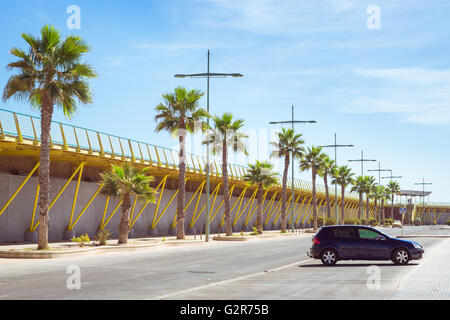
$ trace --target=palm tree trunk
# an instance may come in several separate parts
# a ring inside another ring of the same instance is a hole
[[[394,217],[394,193],[392,194],[391,209],[391,219],[395,218]]]
[[[130,194],[124,194],[123,198],[122,211],[121,221],[119,225],[119,233],[118,244],[127,244],[130,224],[129,218],[130,218],[131,203],[130,200]]]
[[[378,214],[378,200],[379,199],[375,198],[375,219],[379,221],[380,220]]]
[[[257,194],[258,202],[257,215],[257,219],[256,223],[257,231],[260,235],[261,234],[263,233],[262,223],[263,217],[262,219],[262,214],[263,198],[263,185],[261,184],[259,184]]]
[[[330,200],[329,193],[328,180],[327,182],[328,176],[328,172],[324,172],[324,182],[326,194],[326,198],[327,212],[327,218],[330,219],[331,217],[331,211]],[[324,220],[324,224],[325,226],[325,222]]]
[[[345,222],[345,187],[343,184],[341,187],[341,224],[344,224]]]
[[[363,207],[363,195],[360,191],[359,196],[359,200],[358,217],[358,224],[360,220],[363,215],[363,211],[362,213]]]
[[[227,145],[226,140],[225,138],[223,142],[222,159],[222,164],[223,186],[223,192],[224,206],[225,222],[226,232],[226,236],[232,236],[232,228],[231,219],[230,206],[229,191],[229,187],[227,167]]]
[[[47,94],[44,93],[43,98],[43,102],[41,112],[41,140],[40,157],[39,180],[40,190],[39,197],[39,201],[40,223],[38,233],[38,250],[48,249],[48,239],[49,217],[48,213],[50,189],[50,133],[53,110],[53,106]]]
[[[381,225],[383,225],[385,221],[385,214],[384,203],[384,199],[382,199],[381,202]]]
[[[370,203],[370,198],[368,192],[366,195],[366,221],[367,219],[366,223],[368,223],[369,219]]]
[[[281,230],[282,232],[286,232],[286,220],[287,194],[287,178],[290,161],[290,157],[288,153],[285,156],[285,163],[283,175],[282,195],[281,214]]]
[[[183,119],[181,119],[179,125],[179,142],[180,146],[179,157],[179,175],[178,186],[177,209],[177,217],[176,221],[177,231],[177,239],[180,240],[185,239],[184,221],[185,215],[184,209],[185,199],[185,170],[186,166],[185,153],[185,140],[186,132],[185,125]]]
[[[318,221],[317,210],[316,191],[316,171],[313,167],[312,174],[312,187],[313,205],[313,226],[314,230],[317,230],[318,228]]]

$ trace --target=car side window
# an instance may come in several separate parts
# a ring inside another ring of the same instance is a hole
[[[372,230],[366,229],[358,229],[359,237],[362,239],[366,239],[375,240],[381,236],[380,234]]]
[[[332,231],[332,233],[334,238],[347,239],[354,239],[355,237],[355,232],[353,228],[337,228]]]

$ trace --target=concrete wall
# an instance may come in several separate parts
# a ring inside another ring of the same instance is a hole
[[[30,227],[37,182],[37,177],[31,177],[7,209],[0,217],[0,242],[17,242],[25,240],[25,232]],[[76,179],[73,180],[62,194],[50,211],[49,241],[64,239],[64,232],[69,223],[76,185]],[[106,201],[106,196],[98,195],[78,222],[74,229],[76,235],[88,233],[91,237],[95,235],[101,223]],[[25,178],[24,176],[5,174],[0,174],[0,209],[7,202]],[[148,236],[157,204],[149,204],[134,225],[134,236]],[[86,182],[81,182],[73,219],[75,220],[98,187],[98,183]],[[186,211],[185,222],[185,227],[188,234],[204,232],[205,213],[206,209],[196,222],[194,230],[189,227],[195,208],[197,196]],[[157,235],[168,235],[176,209],[176,198],[175,198],[157,225]],[[113,238],[118,236],[118,225],[120,221],[121,209],[120,207],[106,227],[113,232]],[[54,199],[66,182],[66,179],[52,178],[51,183],[52,187],[50,199]],[[170,200],[175,191],[165,189],[159,211],[159,215]],[[217,228],[223,216],[223,205],[211,223],[211,232],[217,232]],[[250,204],[242,215],[234,229],[235,233],[241,231],[250,207]],[[111,198],[109,203],[106,220],[120,200]],[[248,225],[248,231],[254,225],[256,218],[256,210]],[[198,213],[206,201],[206,197],[203,193],[199,204]],[[216,201],[213,212],[220,204],[223,197],[219,194]],[[273,229],[272,224],[276,215],[276,211],[267,225],[269,229]],[[135,215],[139,212],[143,205],[138,201],[135,210]],[[186,192],[186,203],[192,196],[193,192]],[[37,207],[34,224],[39,220],[39,213]],[[237,210],[238,204],[232,212],[232,222]],[[244,198],[241,209],[245,206],[249,198]],[[239,197],[232,197],[231,204],[232,206]],[[253,209],[258,204],[255,198]],[[279,220],[274,228],[279,228]],[[269,204],[268,198],[263,205]],[[278,202],[274,202],[274,209]]]

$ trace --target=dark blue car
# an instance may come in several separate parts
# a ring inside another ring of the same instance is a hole
[[[366,226],[344,225],[338,226],[323,226],[313,238],[313,244],[308,256],[317,259],[321,259],[322,263],[326,265],[333,265],[339,260],[390,260],[397,264],[402,265],[406,264],[411,260],[416,260],[421,259],[424,253],[423,247],[419,244],[415,242],[392,238],[373,228]]]

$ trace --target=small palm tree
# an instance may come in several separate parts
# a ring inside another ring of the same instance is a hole
[[[111,170],[100,174],[102,178],[103,187],[101,193],[108,196],[119,197],[122,199],[122,212],[121,221],[119,225],[119,235],[118,244],[126,244],[128,240],[128,235],[130,226],[131,196],[134,195],[146,201],[155,202],[155,191],[149,185],[155,178],[146,175],[148,168],[141,170],[137,170],[126,163],[122,166],[117,166],[113,165]]]
[[[81,62],[82,56],[90,50],[88,46],[79,36],[69,36],[65,40],[61,40],[59,31],[53,27],[46,25],[41,30],[41,39],[29,34],[22,34],[22,38],[26,41],[29,47],[27,51],[12,47],[10,53],[20,60],[8,64],[7,69],[17,71],[17,74],[10,77],[4,89],[3,98],[5,102],[12,97],[29,102],[31,106],[40,110],[41,116],[41,135],[39,181],[40,188],[39,199],[40,224],[38,235],[38,250],[48,249],[48,237],[49,217],[48,212],[50,188],[50,135],[52,118],[55,105],[61,109],[65,116],[69,117],[77,111],[77,101],[85,105],[92,102],[91,92],[86,79],[97,77],[90,65]]]
[[[271,145],[275,147],[275,150],[271,152],[271,157],[275,157],[280,158],[284,157],[284,167],[282,185],[282,192],[281,215],[281,231],[286,233],[286,211],[287,185],[288,171],[291,159],[291,155],[293,152],[294,158],[301,158],[304,152],[302,134],[296,134],[293,129],[288,129],[282,128],[282,131],[277,134],[278,138],[278,142],[271,142]]]
[[[224,208],[226,236],[232,236],[232,227],[230,207],[228,171],[227,172],[228,165],[228,147],[231,146],[234,152],[240,151],[247,155],[247,150],[242,140],[247,137],[240,130],[244,124],[244,120],[240,119],[233,121],[233,115],[230,113],[224,113],[221,117],[215,116],[213,120],[216,128],[209,133],[207,139],[204,143],[210,143],[212,146],[212,154],[222,154],[222,167],[223,189]]]
[[[353,183],[353,175],[354,175],[351,170],[352,169],[347,166],[341,166],[339,167],[333,171],[332,175],[333,177],[332,184],[337,184],[341,186],[341,218],[340,216],[341,223],[344,223],[345,217],[345,188]]]
[[[323,155],[323,156],[320,167],[318,172],[319,176],[323,178],[325,187],[326,195],[327,217],[330,218],[331,216],[331,209],[329,193],[328,178],[335,169],[336,168],[335,161],[330,159],[328,155],[324,154]]]
[[[400,192],[400,186],[398,182],[394,181],[390,181],[388,184],[387,190],[391,197],[391,219],[393,219],[394,215],[394,196]]]
[[[185,215],[184,211],[185,203],[185,185],[186,165],[185,142],[187,132],[194,132],[197,127],[204,129],[205,125],[201,120],[209,116],[207,111],[199,107],[199,101],[204,94],[197,90],[192,90],[188,91],[182,87],[177,87],[173,93],[163,94],[164,103],[159,104],[156,108],[157,114],[154,119],[158,122],[155,131],[158,132],[165,130],[177,135],[179,140],[179,169],[178,186],[177,209],[176,213],[177,239],[185,239],[184,221]]]
[[[316,177],[321,165],[323,155],[322,154],[322,148],[313,146],[309,147],[306,153],[300,162],[300,170],[302,171],[311,170],[312,174],[312,191],[313,213],[313,226],[314,230],[318,230],[318,220],[317,222],[318,215],[317,211],[316,188]]]
[[[365,177],[363,176],[358,176],[353,182],[353,188],[352,186],[351,192],[356,192],[359,194],[358,219],[360,221],[363,216],[363,205],[364,207],[363,200],[363,195],[365,191]]]
[[[249,185],[257,185],[258,189],[257,194],[258,203],[257,212],[256,226],[258,234],[262,234],[263,230],[263,219],[262,215],[263,199],[263,190],[268,188],[277,183],[276,173],[272,171],[273,165],[268,162],[263,161],[263,162],[256,161],[255,165],[249,164],[249,168],[243,178]]]

